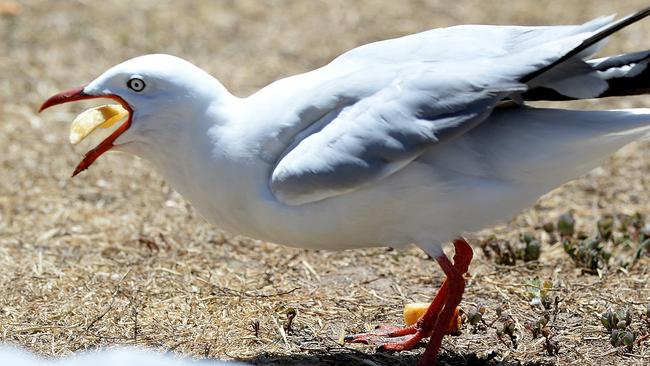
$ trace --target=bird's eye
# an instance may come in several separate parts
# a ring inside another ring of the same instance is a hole
[[[130,79],[129,79],[127,83],[127,87],[136,92],[140,92],[145,89],[146,86],[145,81],[139,78],[135,77]]]

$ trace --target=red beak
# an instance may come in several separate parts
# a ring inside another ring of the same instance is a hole
[[[57,105],[69,102],[82,100],[87,99],[97,98],[97,97],[86,94],[83,92],[84,86],[79,87],[64,91],[54,95],[45,101],[41,106],[39,110],[39,113],[46,109],[51,107]]]
[[[77,87],[54,95],[45,101],[40,107],[39,112],[56,105],[75,101],[100,98],[109,98],[114,100],[121,104],[129,113],[128,119],[116,130],[108,137],[97,146],[85,154],[82,160],[77,166],[73,172],[72,177],[89,168],[92,163],[104,153],[109,150],[114,146],[113,142],[123,133],[129,128],[132,122],[132,118],[133,110],[125,100],[118,96],[113,94],[99,95],[92,95],[84,93],[84,87]]]

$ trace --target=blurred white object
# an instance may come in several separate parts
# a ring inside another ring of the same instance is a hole
[[[209,360],[198,360],[190,358],[183,358],[175,354],[164,354],[139,348],[126,347],[124,348],[113,348],[105,350],[84,352],[63,358],[44,359],[26,351],[3,345],[0,349],[0,365],[7,366],[39,366],[43,365],[52,366],[191,366],[245,366],[241,363]]]

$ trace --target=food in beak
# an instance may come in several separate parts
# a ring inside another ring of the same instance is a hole
[[[98,131],[106,132],[108,135],[90,150],[86,152],[83,158],[74,171],[72,177],[83,171],[93,164],[102,154],[114,147],[115,140],[128,130],[131,124],[133,111],[127,102],[118,95],[105,93],[101,94],[89,94],[84,91],[85,87],[78,87],[58,93],[47,99],[40,107],[39,112],[56,105],[81,100],[101,98],[109,98],[119,102],[119,105],[102,106],[83,113],[72,123],[70,140],[72,144],[76,144],[92,135],[93,141],[98,135],[102,135]],[[123,123],[117,123],[125,117],[127,117]]]
[[[97,129],[106,129],[108,133],[112,133],[112,127],[121,125],[117,123],[128,117],[129,112],[125,108],[118,104],[112,104],[110,105],[104,105],[89,109],[77,116],[72,123],[70,130],[70,134],[69,138],[72,145],[76,145],[83,140]]]

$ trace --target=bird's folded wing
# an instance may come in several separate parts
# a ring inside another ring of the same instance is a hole
[[[526,90],[527,86],[518,81],[525,76],[550,64],[579,45],[587,35],[577,35],[505,56],[480,58],[461,62],[426,62],[401,65],[394,79],[374,92],[343,108],[320,129],[300,136],[280,158],[271,175],[270,187],[277,200],[289,205],[300,205],[353,191],[378,181],[402,169],[434,144],[443,142],[474,127],[487,118],[494,107],[506,97]]]

